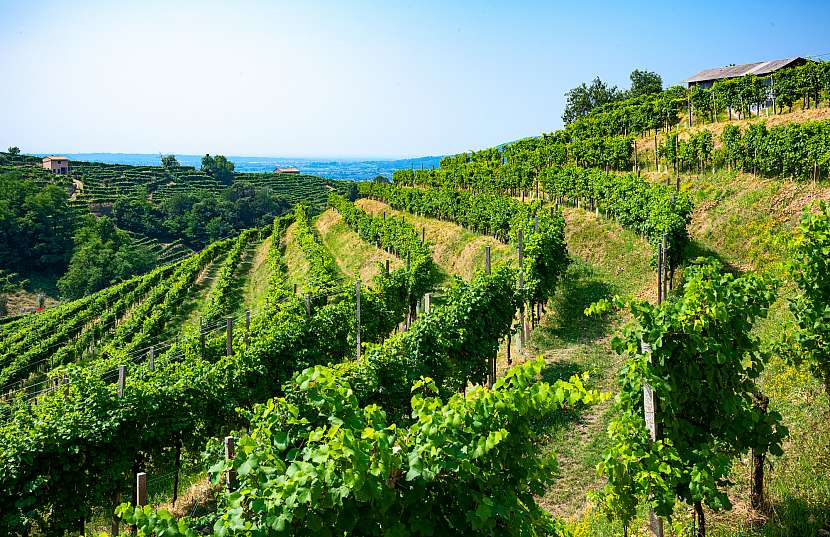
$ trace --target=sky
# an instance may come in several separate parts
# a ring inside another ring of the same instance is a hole
[[[397,158],[448,154],[487,147],[560,128],[565,91],[596,76],[624,88],[633,68],[656,70],[667,84],[676,83],[704,68],[795,56],[830,55],[830,0],[785,2],[709,0],[662,2],[630,0],[623,2],[571,1],[445,2],[184,1],[0,1],[0,147],[19,146],[24,153],[114,152],[370,158]]]

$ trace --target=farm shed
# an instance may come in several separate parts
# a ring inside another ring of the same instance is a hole
[[[703,88],[708,88],[712,86],[715,81],[750,75],[760,76],[769,74],[784,68],[805,65],[806,59],[799,57],[789,58],[745,64],[735,65],[706,69],[682,81],[689,87],[697,85]]]

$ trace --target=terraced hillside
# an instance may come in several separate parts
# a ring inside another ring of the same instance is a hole
[[[355,342],[355,282],[341,285],[342,275],[320,237],[324,235],[301,206],[294,215],[295,222],[277,220],[265,254],[269,270],[256,275],[263,254],[260,229],[246,232],[167,269],[145,299],[130,304],[132,314],[115,327],[113,338],[105,345],[108,356],[84,356],[80,362],[52,368],[45,389],[25,395],[15,394],[4,407],[0,430],[10,450],[20,448],[29,454],[22,460],[4,453],[0,462],[5,466],[56,458],[65,449],[54,445],[51,428],[36,432],[23,423],[30,416],[73,423],[65,440],[74,443],[80,435],[90,438],[81,448],[87,493],[70,492],[69,480],[80,476],[72,464],[62,465],[60,475],[50,472],[48,492],[38,493],[36,504],[4,510],[3,524],[33,524],[47,532],[59,532],[77,522],[79,516],[88,527],[102,527],[101,513],[111,509],[109,491],[130,489],[120,478],[139,448],[128,439],[140,439],[142,464],[156,476],[171,464],[169,456],[177,438],[184,442],[185,472],[194,469],[202,440],[216,435],[215,427],[236,422],[225,405],[245,406],[273,394],[280,382],[273,374],[286,379],[307,364],[346,361],[344,372],[361,377],[361,399],[371,399],[381,395],[386,404],[393,404],[400,387],[378,389],[377,368],[421,340],[435,342],[431,371],[445,355],[445,377],[455,391],[466,383],[466,375],[479,375],[481,370],[461,368],[458,374],[450,358],[453,348],[481,349],[482,357],[493,353],[489,332],[468,331],[460,326],[495,322],[502,333],[515,313],[511,293],[500,292],[513,287],[512,271],[494,264],[492,275],[481,275],[468,284],[457,283],[440,304],[433,304],[430,316],[406,319],[424,293],[435,285],[437,274],[428,255],[430,248],[411,225],[389,219],[384,225],[365,213],[361,221],[378,223],[376,242],[395,254],[395,263],[363,288],[360,329],[366,362],[353,363]],[[213,317],[218,303],[225,302],[219,319],[245,300],[244,281],[269,279],[263,297],[251,297],[265,307],[254,313],[250,327],[238,324],[232,336],[185,332],[181,338],[158,343],[151,361],[146,347],[166,326],[189,313],[178,310],[192,290],[203,294],[202,309]],[[314,290],[311,297],[295,297],[288,286],[288,273],[297,269],[284,253],[283,233],[292,224],[302,263],[308,266],[304,290]],[[19,472],[3,472],[4,490],[10,493],[40,471],[37,463]],[[423,367],[402,356],[402,364],[416,368],[406,374],[405,387],[424,374]],[[93,414],[107,417],[109,434],[93,441],[97,426]],[[17,341],[20,327],[9,323],[4,329],[9,341]],[[48,510],[49,518],[16,518],[26,511],[33,514]],[[411,329],[380,343],[403,323]],[[33,433],[42,440],[19,442],[12,438]],[[345,198],[338,198],[338,212],[352,206]],[[165,408],[162,414],[147,411],[160,403]],[[124,387],[120,388],[119,371],[127,371]],[[85,303],[66,305],[85,313]],[[47,317],[36,317],[26,320],[36,326]],[[220,282],[204,286],[209,274]],[[405,257],[411,269],[397,268]],[[543,220],[542,231],[556,221]],[[226,342],[234,349],[223,357]],[[75,312],[63,311],[63,318],[72,317]],[[220,376],[230,385],[218,386]],[[129,359],[128,369],[117,367]],[[143,279],[128,283],[140,287]],[[105,291],[112,294],[124,290],[119,288]],[[147,313],[142,323],[137,312]],[[408,398],[408,387],[399,394]],[[180,415],[171,421],[171,411]],[[85,472],[100,463],[95,472]]]
[[[162,266],[182,259],[217,239],[234,235],[241,229],[266,224],[275,216],[288,212],[295,203],[305,203],[314,214],[324,209],[327,197],[332,191],[350,195],[355,186],[349,182],[332,181],[312,176],[291,174],[237,173],[230,184],[222,184],[210,175],[191,167],[133,166],[74,161],[69,175],[52,174],[43,169],[38,158],[0,153],[0,172],[13,181],[20,178],[34,190],[49,184],[56,185],[66,193],[69,210],[60,219],[57,230],[67,228],[69,237],[80,229],[85,221],[82,217],[90,213],[111,217],[119,228],[127,232],[129,238],[122,241]],[[50,259],[64,259],[50,264],[26,263],[14,270],[31,283],[27,288],[4,297],[13,314],[21,307],[34,302],[37,294],[45,293],[51,303],[60,298],[56,285],[73,253],[70,239],[62,252],[50,252]],[[20,206],[15,217],[24,218],[25,207]],[[38,223],[36,219],[30,227],[37,229]],[[120,276],[107,281],[118,281],[124,277]]]

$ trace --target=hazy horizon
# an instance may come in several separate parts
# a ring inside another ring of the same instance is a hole
[[[828,55],[830,47],[826,21],[830,18],[830,4],[813,0],[790,3],[785,15],[771,2],[702,2],[666,5],[638,1],[617,5],[563,4],[529,1],[506,4],[479,2],[397,4],[373,2],[337,3],[207,2],[71,3],[60,0],[22,3],[0,0],[0,69],[6,81],[0,88],[4,108],[0,128],[0,147],[19,146],[26,153],[68,152],[75,153],[283,155],[295,158],[377,160],[406,159],[483,148],[560,128],[565,91],[596,76],[620,87],[628,87],[628,74],[635,68],[657,71],[668,86],[707,67],[795,56]],[[685,11],[697,14],[690,23]]]

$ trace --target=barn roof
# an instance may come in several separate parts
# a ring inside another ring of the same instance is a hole
[[[747,75],[765,75],[788,66],[794,62],[803,59],[799,57],[792,57],[783,59],[713,68],[704,70],[691,77],[684,80],[684,83],[698,82],[728,78],[734,78]]]

